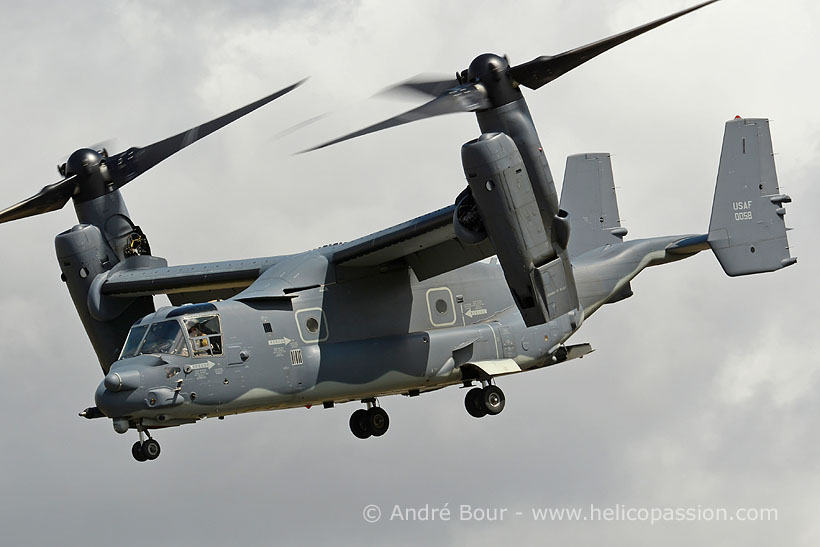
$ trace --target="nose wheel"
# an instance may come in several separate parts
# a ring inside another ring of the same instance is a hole
[[[147,440],[144,437],[144,431],[141,429],[139,430],[140,440],[136,442],[132,446],[131,452],[135,460],[142,462],[150,460],[154,460],[159,457],[161,449],[159,442],[149,436]]]
[[[467,411],[473,417],[480,418],[489,415],[496,415],[502,412],[505,406],[505,396],[502,390],[496,385],[487,384],[481,388],[477,387],[473,388],[467,392],[464,403]]]
[[[369,407],[366,409],[358,409],[351,415],[349,423],[351,431],[357,438],[364,439],[368,438],[372,436],[377,437],[384,435],[389,427],[389,417],[386,411],[377,405],[377,401],[374,399],[365,401]]]

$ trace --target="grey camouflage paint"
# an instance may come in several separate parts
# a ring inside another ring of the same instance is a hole
[[[328,258],[336,249],[327,248],[284,258],[264,272],[249,288],[232,298],[211,304],[222,319],[225,355],[194,358],[167,355],[134,357],[115,362],[109,375],[125,376],[137,370],[141,379],[138,389],[116,392],[101,383],[95,396],[98,407],[108,416],[148,427],[165,427],[228,414],[357,400],[394,394],[414,394],[491,376],[480,369],[481,363],[511,359],[525,372],[558,362],[562,346],[581,324],[573,326],[567,314],[544,324],[527,328],[511,297],[501,267],[496,263],[477,263],[419,282],[408,268],[340,280],[339,269]],[[613,182],[608,157],[603,169],[590,170],[585,177],[572,181],[574,171],[568,170],[564,197],[571,200],[591,192],[605,199],[584,200],[586,214],[576,216],[578,241],[573,266],[580,302],[586,319],[607,302],[617,301],[630,280],[647,267],[679,260],[709,248],[706,235],[668,236],[622,242],[619,238],[581,253],[596,240],[590,231],[589,215],[618,217],[614,191],[606,189]],[[718,180],[717,196],[727,196],[714,202],[715,211],[727,210],[735,193],[744,191],[735,178]],[[185,317],[184,308],[165,307],[139,321],[140,325],[166,319],[169,314]],[[750,150],[752,160],[765,165],[772,159]],[[312,317],[320,326],[314,334],[306,326]],[[727,123],[727,136],[738,124],[749,124],[743,120]],[[611,239],[615,225],[599,227]],[[168,378],[164,371],[177,367],[181,372]],[[758,229],[766,235],[772,228],[768,223]],[[153,407],[147,403],[152,396],[160,400]],[[738,144],[734,140],[724,143],[724,148]],[[750,225],[739,220],[742,231]],[[189,307],[195,314],[200,306]]]

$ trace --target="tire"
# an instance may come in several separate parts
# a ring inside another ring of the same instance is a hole
[[[480,418],[487,415],[487,411],[484,407],[483,402],[483,389],[476,387],[467,392],[464,403],[468,414],[476,418]]]
[[[357,409],[350,417],[349,423],[351,431],[357,438],[362,439],[370,438],[371,434],[367,428],[367,411],[364,409]]]
[[[147,460],[147,458],[143,452],[141,443],[137,440],[132,447],[132,455],[134,459],[140,462],[143,462]]]
[[[369,433],[375,437],[379,437],[385,434],[389,427],[389,417],[386,411],[379,407],[372,407],[366,411],[366,426]]]
[[[489,385],[482,390],[482,404],[488,415],[496,415],[502,412],[505,406],[505,397],[503,391],[495,385]]]
[[[159,442],[153,439],[149,439],[143,443],[142,447],[142,451],[146,459],[151,460],[155,460],[160,454],[160,447]]]

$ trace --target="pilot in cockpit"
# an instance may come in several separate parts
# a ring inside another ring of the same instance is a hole
[[[188,330],[189,337],[192,343],[194,352],[194,356],[212,354],[211,345],[207,336],[203,334],[199,328],[198,324],[194,323]]]

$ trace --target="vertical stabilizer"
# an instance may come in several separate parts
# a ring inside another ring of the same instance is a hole
[[[795,263],[797,259],[790,256],[784,218],[786,212],[783,204],[791,202],[790,197],[780,193],[775,167],[768,119],[744,119],[736,118],[726,124],[708,237],[708,242],[727,275],[735,276],[774,271]]]
[[[578,256],[588,251],[610,244],[620,243],[627,232],[620,224],[613,174],[609,153],[589,153],[568,156],[561,195],[560,208],[570,213],[571,231],[568,248],[570,256]]]

